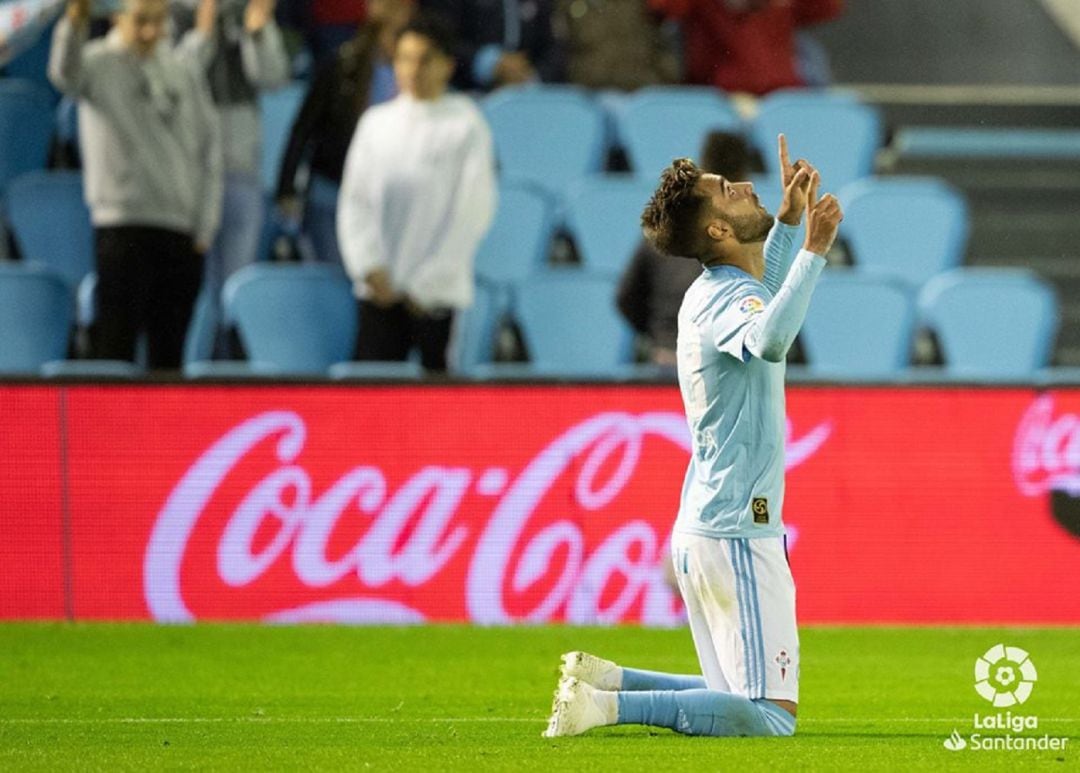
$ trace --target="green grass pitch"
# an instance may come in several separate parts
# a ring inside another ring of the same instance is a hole
[[[623,771],[648,770],[970,770],[1080,769],[1080,632],[1073,629],[886,628],[810,627],[802,629],[802,692],[797,736],[786,739],[695,739],[644,727],[604,728],[578,738],[542,739],[560,652],[578,648],[641,667],[684,672],[697,670],[688,631],[554,627],[481,628],[450,626],[399,628],[11,624],[0,626],[0,769],[151,769],[464,770]],[[1039,716],[1039,729],[1026,734],[1072,737],[1063,751],[948,751],[942,744],[954,729],[970,735],[974,715],[997,712],[973,691],[974,659],[998,642],[1024,647],[1038,667],[1038,683],[1020,713]]]

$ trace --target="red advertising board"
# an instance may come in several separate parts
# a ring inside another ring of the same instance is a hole
[[[56,388],[0,388],[0,618],[59,618],[66,614],[65,601],[61,442],[60,429],[60,396]]]
[[[551,621],[677,623],[681,612],[662,569],[688,454],[688,435],[677,390],[671,387],[590,386],[114,386],[30,387],[0,387],[4,467],[0,498],[0,619],[30,618],[404,622],[434,620],[497,623]],[[787,491],[784,515],[803,622],[1080,623],[1080,417],[1080,390],[791,387],[788,392]]]

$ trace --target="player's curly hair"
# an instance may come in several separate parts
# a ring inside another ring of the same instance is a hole
[[[642,229],[646,238],[657,250],[668,255],[699,259],[703,257],[702,239],[698,227],[702,207],[707,199],[696,189],[703,172],[690,158],[678,158],[662,174],[659,186],[644,209],[641,218]]]

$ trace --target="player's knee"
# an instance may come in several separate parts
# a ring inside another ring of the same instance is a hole
[[[789,726],[784,726],[776,728],[775,729],[774,735],[779,736],[791,736],[795,735],[796,725],[794,718]]]
[[[754,702],[763,719],[763,723],[768,730],[769,735],[782,737],[795,735],[796,721],[795,716],[769,700],[761,699]]]

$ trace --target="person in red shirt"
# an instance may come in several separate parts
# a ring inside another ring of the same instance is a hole
[[[807,86],[799,71],[796,60],[796,32],[799,28],[831,19],[841,14],[844,0],[649,0],[651,7],[663,15],[681,22],[684,38],[686,83],[712,85],[729,92],[747,92],[758,96],[780,88]]]

